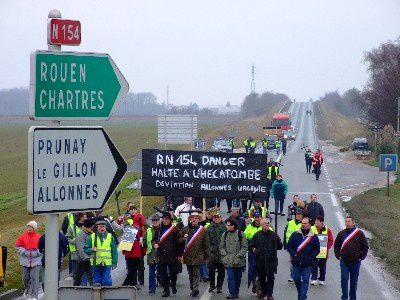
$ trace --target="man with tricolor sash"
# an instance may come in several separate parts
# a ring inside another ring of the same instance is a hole
[[[303,300],[307,299],[307,295],[311,271],[312,262],[320,252],[320,245],[318,237],[311,230],[311,226],[309,218],[306,217],[302,219],[302,225],[300,230],[292,234],[287,245],[287,250],[290,255],[293,268],[292,276],[295,283],[298,294],[298,300]]]
[[[162,216],[162,222],[158,233],[152,239],[152,246],[157,252],[158,271],[160,275],[163,288],[163,292],[162,297],[168,297],[170,294],[170,286],[173,294],[177,293],[176,285],[177,277],[177,272],[178,258],[181,254],[179,245],[180,241],[179,235],[179,231],[173,223],[173,218],[169,212],[164,212]]]
[[[329,251],[333,245],[334,240],[332,232],[330,228],[324,224],[324,216],[317,216],[315,220],[315,225],[311,227],[312,232],[318,236],[320,244],[320,252],[317,256],[313,263],[312,268],[311,285],[325,285],[326,266],[327,258],[328,260]],[[318,275],[318,269],[319,271],[319,278]]]
[[[210,255],[210,245],[208,236],[207,231],[205,227],[199,224],[202,220],[202,216],[201,211],[196,211],[191,213],[189,217],[189,225],[183,228],[181,235],[181,240],[184,241],[185,245],[183,253],[183,261],[187,266],[187,270],[189,275],[191,294],[189,294],[193,297],[199,296],[200,267],[204,262],[208,263]]]
[[[361,261],[366,258],[369,248],[367,240],[364,234],[360,229],[355,227],[354,219],[349,215],[347,215],[345,221],[346,228],[339,232],[334,243],[334,250],[336,258],[340,260],[341,278],[342,300],[346,300],[348,299],[355,300],[356,296],[358,279],[361,263]],[[349,279],[350,281],[350,291],[349,288]]]

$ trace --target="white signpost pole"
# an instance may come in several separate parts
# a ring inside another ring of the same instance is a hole
[[[46,300],[53,300],[58,299],[58,257],[59,239],[59,235],[58,214],[46,214],[45,237],[45,259],[46,257],[44,292]],[[57,10],[51,10],[48,15],[48,18],[61,18],[61,12]],[[48,50],[61,51],[61,45],[51,45],[48,41]],[[54,121],[49,124],[55,126],[59,126],[59,121]]]

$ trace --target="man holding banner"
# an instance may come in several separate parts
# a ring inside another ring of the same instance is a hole
[[[199,291],[200,271],[201,266],[204,262],[208,263],[210,255],[210,246],[209,239],[207,234],[207,230],[202,226],[198,222],[202,221],[202,215],[200,211],[197,211],[192,213],[189,217],[189,222],[190,224],[182,229],[182,239],[185,243],[185,246],[183,254],[183,261],[187,266],[189,277],[190,282],[191,296],[195,297],[199,295]]]
[[[324,224],[324,216],[318,216],[315,220],[315,225],[311,227],[312,232],[318,236],[320,243],[320,253],[317,255],[316,260],[313,261],[312,270],[311,285],[325,285],[326,264],[328,257],[329,251],[333,244],[334,240],[332,232],[330,228]],[[318,268],[319,270],[319,278],[318,275]]]
[[[311,265],[320,251],[320,245],[318,237],[312,232],[309,218],[306,217],[302,219],[302,226],[300,230],[292,234],[287,245],[287,249],[291,257],[291,261],[293,268],[292,276],[295,283],[298,294],[298,299],[303,300],[307,299],[308,288],[311,272]]]

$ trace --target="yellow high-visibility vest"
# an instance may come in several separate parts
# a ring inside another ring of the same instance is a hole
[[[328,232],[328,228],[326,225],[325,228],[320,234],[318,231],[318,230],[314,224],[311,228],[311,231],[318,236],[320,243],[320,253],[315,257],[318,259],[326,259],[327,257],[327,252]]]
[[[301,228],[301,222],[298,224],[296,224],[295,220],[290,220],[287,227],[285,239],[287,244],[290,238],[293,233],[300,230]]]
[[[100,238],[100,237],[94,233],[93,232],[91,236],[92,242],[92,248],[95,247],[95,239],[97,239],[97,249],[96,253],[93,254],[90,260],[92,266],[94,263],[94,255],[96,255],[96,266],[100,265],[107,266],[112,266],[112,252],[111,248],[112,236],[109,232],[104,239],[102,244]]]
[[[77,226],[75,224],[71,226],[73,235],[73,239],[76,240],[77,233],[78,234],[79,234],[81,230],[81,228]],[[69,248],[70,252],[75,252],[76,250],[76,245],[74,244],[69,243]]]

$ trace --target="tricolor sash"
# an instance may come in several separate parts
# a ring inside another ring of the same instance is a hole
[[[342,253],[343,248],[355,237],[360,230],[358,228],[354,228],[356,229],[349,235],[347,237],[343,242],[340,250]]]
[[[312,240],[313,236],[307,236],[307,238],[303,240],[301,244],[297,247],[296,252],[299,253],[308,245],[311,240]]]
[[[204,227],[200,225],[190,239],[191,240],[187,240],[183,254],[184,255],[188,254],[187,253],[190,249],[193,244],[200,235],[204,230]]]
[[[173,225],[171,225],[170,228],[167,229],[161,236],[159,240],[159,243],[163,242],[175,228],[175,226]]]

